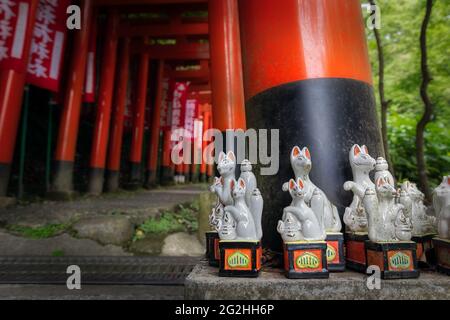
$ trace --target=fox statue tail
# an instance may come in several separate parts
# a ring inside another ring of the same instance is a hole
[[[256,234],[259,240],[262,238],[262,225],[261,227],[262,219],[263,203],[263,199],[260,192],[258,188],[255,188],[252,193],[250,204],[250,209],[249,207],[251,214],[252,214],[255,225]]]

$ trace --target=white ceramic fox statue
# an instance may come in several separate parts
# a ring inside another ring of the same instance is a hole
[[[450,239],[450,175],[443,177],[441,184],[434,190],[433,195],[433,204],[434,210],[436,214],[438,230],[438,234],[440,238]]]
[[[304,200],[313,210],[321,223],[322,219],[327,232],[339,232],[342,227],[341,221],[337,209],[327,197],[325,193],[310,180],[309,174],[312,168],[311,154],[307,147],[301,149],[297,146],[294,146],[291,152],[290,159],[291,165],[295,175],[295,180],[302,179],[304,185],[305,195]],[[311,201],[314,191],[318,193],[320,197],[318,196],[314,204]],[[286,182],[283,186],[284,191],[288,191],[288,186]]]
[[[315,241],[325,240],[326,236],[326,231],[324,225],[319,220],[314,212],[305,202],[306,191],[302,179],[295,180],[291,179],[288,183],[289,192],[292,198],[292,202],[290,206],[284,208],[282,218],[282,222],[285,223],[289,213],[298,220],[301,226],[301,232],[299,236],[304,235],[302,240]],[[314,196],[319,196],[320,192],[313,192],[311,201],[314,201]]]
[[[245,200],[246,190],[246,182],[240,177],[238,181],[234,180],[230,180],[230,187],[232,191],[232,196],[234,201],[234,205],[229,205],[224,208],[225,213],[230,213],[233,218],[236,222],[236,240],[260,240],[262,236],[261,219],[261,214],[254,216]],[[253,192],[250,201],[252,208],[260,208],[262,213],[262,202],[263,200],[257,187]]]
[[[353,181],[346,181],[343,186],[346,191],[352,191],[354,195],[353,200],[349,207],[346,208],[343,219],[348,229],[353,232],[367,232],[367,217],[365,209],[362,202],[367,188],[375,188],[374,183],[370,180],[369,173],[375,168],[375,161],[369,154],[368,149],[365,145],[361,146],[354,144],[349,153],[349,160],[353,176]]]
[[[222,225],[221,221],[224,217],[223,212],[224,206],[233,204],[233,199],[231,194],[231,190],[229,186],[231,180],[235,179],[235,174],[236,160],[234,153],[230,151],[226,155],[224,152],[220,152],[219,155],[217,168],[221,177],[215,177],[213,185],[210,186],[210,191],[217,195],[217,202],[215,206],[211,211],[209,219],[210,225],[218,231],[219,231],[219,225]]]
[[[215,181],[211,188],[211,192],[214,192],[218,196],[219,200],[224,206],[233,204],[233,199],[231,193],[230,185],[230,181],[235,179],[236,158],[233,152],[229,151],[227,154],[220,152],[218,159],[217,169],[220,175],[220,178],[215,177]]]
[[[423,202],[425,197],[423,193],[417,188],[416,184],[412,183],[408,181],[404,181],[401,185],[401,191],[406,193],[412,201],[412,214],[411,218],[413,226],[413,231],[412,229],[413,236],[420,236],[422,235],[436,233],[436,226],[435,228],[436,221],[435,217],[431,216],[427,214],[427,209]]]
[[[395,202],[397,192],[395,188],[390,182],[388,177],[381,177],[376,180],[376,189],[369,187],[365,190],[365,194],[363,199],[363,203],[367,214],[368,222],[368,236],[370,240],[374,242],[399,241],[407,241],[411,239],[412,233],[412,225],[409,217],[412,205],[410,200],[404,192],[400,197],[400,203]]]

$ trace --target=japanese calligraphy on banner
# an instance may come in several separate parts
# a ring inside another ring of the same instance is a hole
[[[189,82],[175,82],[173,86],[173,91],[170,87],[172,94],[169,106],[171,123],[170,126],[172,133],[172,144],[171,148],[173,148],[177,141],[181,141],[183,138],[180,134],[180,129],[184,127],[185,117],[186,101],[188,93]]]
[[[171,104],[171,129],[174,130],[178,128],[183,128],[185,121],[185,110],[187,95],[188,94],[189,82],[175,82],[172,95]]]
[[[191,137],[191,141],[193,139],[194,135],[194,121],[196,117],[197,113],[198,105],[198,100],[196,99],[187,99],[186,101],[185,108],[185,112],[184,129],[189,133],[189,137]]]
[[[63,57],[63,52],[66,39],[66,10],[70,0],[39,0],[36,16],[27,71],[27,82],[36,86],[53,91],[58,91],[59,85],[60,73]]]
[[[160,129],[162,130],[166,130],[170,129],[169,112],[170,114],[169,105],[169,87],[170,87],[168,78],[163,78],[162,85],[162,95],[160,109],[161,107],[160,118]]]
[[[19,1],[15,0],[0,0],[0,69],[12,69],[23,73],[26,69],[28,57],[24,57],[25,40],[26,34],[30,32],[31,27],[28,22],[28,20],[31,8],[31,0],[23,0]]]

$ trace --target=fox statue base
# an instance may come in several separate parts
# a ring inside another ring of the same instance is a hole
[[[220,254],[219,271],[219,276],[226,277],[258,277],[261,268],[262,250],[260,241],[232,240],[220,240],[219,243]]]
[[[345,253],[346,267],[352,270],[359,272],[366,273],[367,266],[366,264],[366,260],[365,241],[369,240],[367,232],[346,232],[345,237],[345,243],[346,251]]]
[[[326,253],[328,270],[331,272],[340,272],[345,271],[345,266],[344,243],[344,237],[342,233],[335,232],[337,233],[327,233],[326,241],[327,247]]]
[[[417,253],[417,247],[416,243],[412,241],[392,242],[373,242],[369,240],[365,242],[367,261],[367,266],[375,265],[379,267],[381,272],[381,279],[395,279],[418,278],[420,274],[418,267],[416,251]]]
[[[436,233],[426,234],[418,236],[413,236],[411,240],[417,243],[417,256],[419,267],[428,268],[436,264],[434,252],[434,248],[432,239],[436,236]]]
[[[218,232],[214,231],[207,231],[209,232],[205,232],[206,244],[206,251],[205,256],[208,261],[209,266],[218,267],[219,265],[220,255],[219,246],[219,242],[220,240]]]
[[[450,240],[448,239],[444,239],[439,237],[435,237],[432,241],[433,241],[434,251],[435,249],[436,261],[436,269],[440,272],[444,273],[450,276]]]
[[[301,279],[324,278],[329,278],[329,272],[327,266],[327,259],[326,257],[327,245],[325,241],[297,241],[293,242],[284,242],[284,268],[286,277],[290,279]]]

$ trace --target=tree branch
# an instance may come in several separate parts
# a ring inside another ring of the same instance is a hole
[[[424,112],[416,127],[416,152],[417,164],[419,179],[419,184],[428,201],[431,201],[431,193],[429,189],[428,180],[426,169],[426,164],[424,154],[424,133],[426,125],[430,122],[433,114],[433,105],[428,95],[427,90],[429,84],[432,79],[428,68],[427,59],[427,55],[426,34],[431,15],[433,3],[433,0],[427,0],[426,5],[426,12],[422,23],[420,37],[421,61],[421,66],[422,80],[420,88],[420,93],[424,106]]]
[[[381,110],[381,128],[382,140],[384,149],[385,157],[388,162],[391,173],[394,175],[394,167],[390,157],[389,147],[388,143],[387,120],[387,113],[391,100],[386,100],[385,96],[384,85],[384,55],[382,42],[380,34],[377,28],[374,28],[373,31],[375,36],[377,48],[378,58],[378,81],[379,79],[378,87],[380,100]],[[376,6],[375,0],[368,0],[371,6]]]

